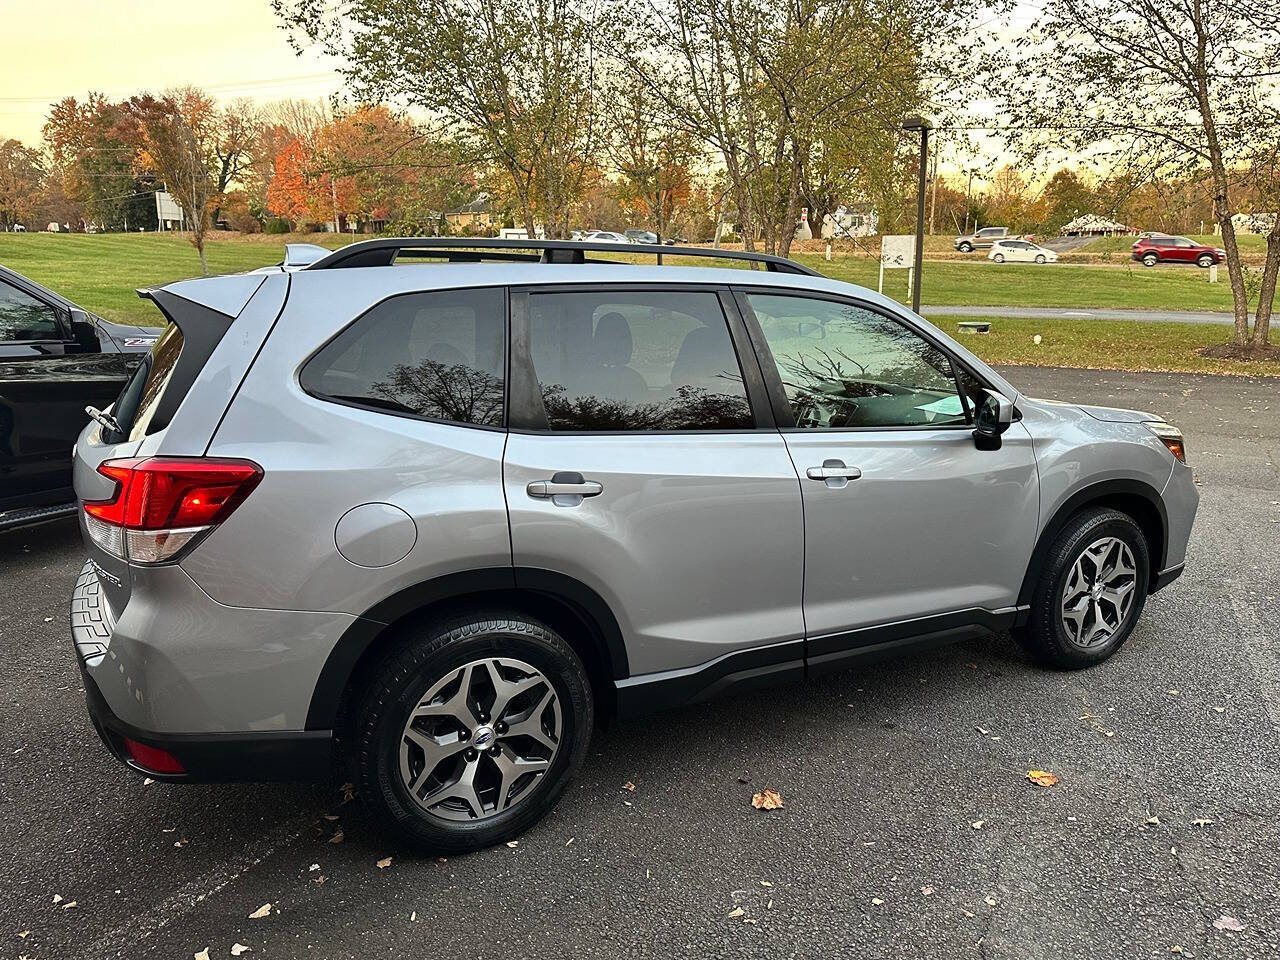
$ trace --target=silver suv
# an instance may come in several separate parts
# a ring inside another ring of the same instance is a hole
[[[169,320],[153,351],[112,407],[79,436],[74,475],[89,558],[74,592],[72,626],[91,716],[109,750],[128,765],[162,781],[353,777],[374,814],[400,839],[436,851],[472,849],[512,837],[547,813],[580,765],[595,723],[840,668],[993,630],[1010,630],[1046,665],[1078,669],[1108,659],[1132,633],[1147,596],[1179,575],[1198,500],[1179,431],[1151,414],[1031,400],[958,343],[890,300],[774,257],[716,251],[764,270],[588,262],[613,244],[421,239],[358,242],[297,271],[184,281],[144,292]],[[637,254],[707,256],[710,250],[639,246]]]

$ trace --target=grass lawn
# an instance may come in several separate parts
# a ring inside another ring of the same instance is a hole
[[[1230,310],[1228,284],[1209,285],[1205,271],[1193,268],[1090,265],[996,265],[979,259],[971,261],[925,261],[922,298],[927,305]],[[154,323],[161,319],[152,305],[135,297],[135,288],[196,276],[200,269],[194,248],[179,234],[16,234],[0,233],[0,263],[47,285],[94,312],[118,321]],[[1197,348],[1226,341],[1230,329],[1221,325],[1163,324],[1064,318],[1055,321],[994,319],[992,334],[964,338],[981,355],[992,362],[1186,371],[1280,374],[1277,364],[1249,364],[1198,357]],[[211,273],[239,272],[281,261],[285,241],[298,240],[338,247],[349,241],[348,237],[213,234],[206,247]],[[843,254],[828,263],[820,254],[800,253],[796,258],[829,276],[875,288],[878,264],[868,257]],[[906,271],[893,271],[886,275],[886,293],[906,301]],[[938,318],[942,328],[954,332],[957,318]],[[1036,333],[1044,338],[1038,347],[1031,342]]]
[[[1280,362],[1247,362],[1206,358],[1197,353],[1200,348],[1222,343],[1229,338],[1231,328],[1221,325],[1177,323],[1147,323],[1076,318],[1054,319],[951,317],[928,318],[989,363],[1074,367],[1137,371],[1148,370],[1266,376],[1280,376]],[[959,333],[958,322],[968,319],[991,319],[990,334]],[[1041,335],[1042,343],[1034,344],[1034,336]]]

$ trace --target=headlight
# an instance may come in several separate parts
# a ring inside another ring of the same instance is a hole
[[[1159,438],[1177,460],[1185,464],[1187,463],[1184,439],[1181,430],[1170,424],[1163,422],[1148,422],[1143,425]]]

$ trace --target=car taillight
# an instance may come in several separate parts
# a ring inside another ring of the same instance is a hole
[[[236,459],[154,457],[105,461],[97,471],[116,482],[116,490],[110,499],[84,503],[86,530],[96,545],[118,557],[138,564],[157,564],[170,562],[226,519],[253,490],[264,476],[261,467],[251,461]]]

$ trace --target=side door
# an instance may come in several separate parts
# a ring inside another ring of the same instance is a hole
[[[924,635],[1012,625],[1020,584],[1033,548],[1038,518],[1038,481],[1031,438],[1020,422],[1012,424],[998,450],[978,450],[972,435],[972,406],[985,385],[923,330],[881,308],[843,298],[746,289],[738,295],[773,395],[776,416],[801,481],[806,533],[804,604],[810,666],[834,663],[864,648]]]
[[[72,335],[69,316],[62,306],[49,302],[15,284],[0,278],[0,509],[71,501],[71,448],[88,418],[83,409],[87,405],[109,406],[128,376],[129,356],[85,354]]]
[[[704,677],[750,668],[769,674],[801,669],[804,633],[802,616],[803,524],[799,484],[763,388],[761,373],[728,292],[708,286],[581,286],[512,290],[510,420],[504,475],[517,584],[532,586],[547,572],[580,581],[608,605],[619,622],[633,684]]]

